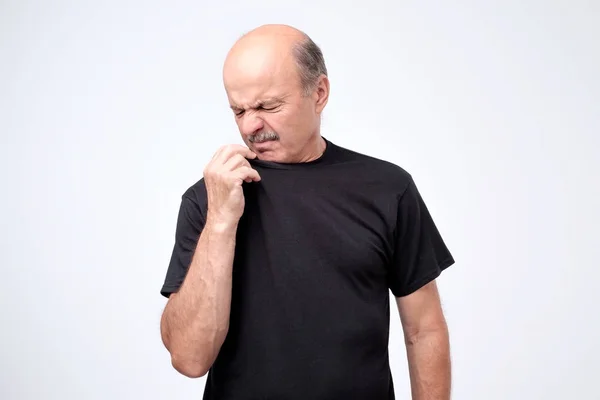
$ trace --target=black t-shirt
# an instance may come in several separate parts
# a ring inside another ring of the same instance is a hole
[[[388,356],[390,305],[389,290],[398,297],[408,295],[434,279],[455,261],[442,239],[410,174],[397,165],[346,149],[325,139],[328,146],[320,159],[307,163],[289,164],[255,160],[249,161],[261,176],[262,181],[244,184],[245,210],[238,227],[233,268],[232,298],[229,333],[208,375],[204,395],[205,400],[253,399],[300,400],[391,400],[395,398]],[[204,182],[203,178],[184,193],[178,218],[174,248],[161,294],[166,296],[177,290],[183,282],[206,217],[207,200]]]

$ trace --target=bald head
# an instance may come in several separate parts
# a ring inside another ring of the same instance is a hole
[[[290,43],[296,42],[307,37],[306,34],[298,29],[288,25],[280,24],[266,24],[268,25],[263,25],[252,30],[243,35],[235,44],[242,44],[244,41],[263,38],[262,39],[276,38],[280,40],[287,41]]]
[[[225,85],[234,83],[236,79],[245,77],[256,80],[260,75],[270,75],[281,74],[287,79],[292,79],[298,82],[304,94],[308,95],[321,75],[328,75],[321,50],[307,34],[289,25],[275,24],[268,24],[254,29],[243,36],[232,46],[225,60],[223,71],[223,77]]]

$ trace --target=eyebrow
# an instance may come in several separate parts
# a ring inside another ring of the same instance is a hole
[[[251,108],[256,108],[261,107],[275,103],[281,103],[283,102],[283,98],[275,97],[271,98],[270,98],[263,100],[258,101],[254,103],[249,107]],[[238,110],[239,110],[244,108],[237,105],[233,104],[229,106],[231,109]]]

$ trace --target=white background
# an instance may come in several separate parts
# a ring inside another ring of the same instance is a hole
[[[172,248],[177,211],[182,192],[201,177],[203,167],[218,145],[240,141],[221,81],[222,61],[233,42],[246,31],[265,23],[288,23],[305,31],[323,48],[333,88],[323,121],[323,135],[339,145],[397,163],[412,173],[457,263],[438,279],[451,334],[455,400],[600,399],[599,249],[600,5],[594,1],[371,1],[356,7],[338,1],[230,1],[221,3],[200,1],[4,1],[0,2],[0,91],[1,265],[0,399],[201,399],[205,379],[186,379],[174,370],[159,337],[159,318],[166,300],[159,294]],[[397,312],[393,308],[390,352],[398,399],[409,398],[409,384],[403,340]]]

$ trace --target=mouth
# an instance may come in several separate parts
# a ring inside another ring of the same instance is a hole
[[[268,145],[271,143],[273,143],[277,141],[275,140],[266,140],[258,142],[253,142],[252,145],[255,146],[259,147],[263,146]]]
[[[252,141],[252,139],[250,142],[256,145],[256,144],[260,144],[265,143],[277,141],[276,139],[267,139],[265,140],[256,140]]]
[[[277,140],[268,140],[264,141],[251,143],[251,148],[258,153],[261,154],[268,152],[274,151]]]

